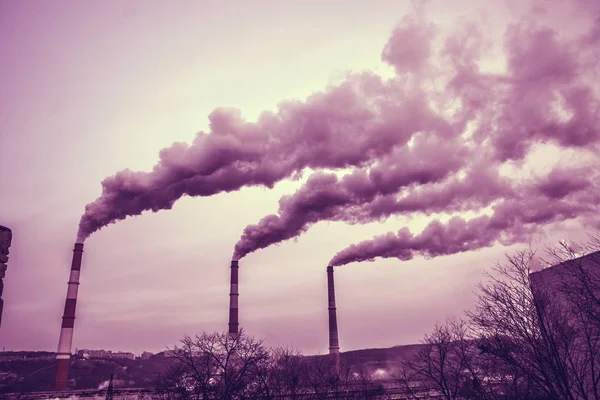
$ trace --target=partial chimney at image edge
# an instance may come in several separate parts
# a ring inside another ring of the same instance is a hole
[[[9,250],[11,244],[12,238],[12,231],[8,228],[0,225],[0,326],[1,328],[2,317],[3,303],[2,296],[4,284],[2,279],[5,277],[7,266]]]

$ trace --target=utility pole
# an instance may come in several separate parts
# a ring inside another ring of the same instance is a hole
[[[107,389],[106,400],[113,400],[113,374],[111,374],[111,375],[108,387]]]

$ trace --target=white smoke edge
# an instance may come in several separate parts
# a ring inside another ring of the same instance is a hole
[[[102,390],[107,388],[109,384],[109,380],[108,380],[101,382],[97,389],[98,390]]]
[[[597,161],[597,156],[592,149],[570,148],[566,148],[556,143],[550,142],[545,143],[534,143],[523,160],[517,161],[507,161],[500,165],[499,170],[500,176],[518,180],[523,180],[535,178],[546,175],[553,169],[562,165],[567,165],[571,168],[582,167],[588,167]]]
[[[277,196],[284,195],[292,195],[298,191],[308,180],[315,173],[336,175],[339,179],[358,170],[368,170],[370,167],[347,167],[349,168],[336,169],[321,168],[323,169],[304,168],[303,170],[291,177],[280,181],[275,184],[273,189],[263,189],[266,191],[273,193],[277,193]]]
[[[422,213],[424,212],[417,212],[409,214],[403,214],[393,215],[383,222],[371,222],[367,224],[390,227],[390,229],[397,231],[400,226],[408,227],[411,233],[416,236],[422,233],[429,224],[434,221],[438,221],[443,224],[447,224],[449,220],[455,217],[460,217],[468,221],[485,215],[492,216],[494,209],[492,208],[503,200],[498,199],[485,206],[462,211],[434,212]]]

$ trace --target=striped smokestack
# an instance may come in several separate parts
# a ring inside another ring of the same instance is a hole
[[[232,260],[231,263],[230,291],[230,297],[229,320],[229,335],[233,338],[237,337],[239,329],[238,314],[238,299],[239,295],[238,290],[238,273],[239,267],[238,260]]]
[[[335,297],[334,278],[334,273],[333,266],[328,266],[327,269],[328,297],[329,325],[329,351],[333,358],[336,373],[340,374],[340,359],[339,346],[337,322]]]
[[[73,332],[77,297],[83,249],[83,243],[75,243],[68,287],[58,346],[57,355],[57,366],[55,387],[57,391],[66,391],[67,389]]]

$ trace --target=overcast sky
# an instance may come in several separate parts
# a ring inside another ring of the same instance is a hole
[[[209,130],[208,115],[219,106],[238,108],[248,121],[255,121],[263,110],[275,110],[281,100],[301,100],[343,79],[345,72],[371,71],[385,78],[395,76],[394,68],[382,61],[382,50],[402,17],[412,11],[409,0],[177,1],[0,1],[0,216],[0,223],[12,229],[13,240],[6,274],[0,348],[56,351],[72,252],[83,207],[101,195],[103,179],[121,170],[150,171],[158,160],[160,150],[176,142],[192,142],[197,132]],[[164,350],[187,334],[227,329],[229,266],[233,249],[244,228],[277,211],[280,197],[293,193],[307,180],[308,172],[299,180],[283,180],[272,188],[250,187],[209,197],[182,197],[171,210],[145,213],[105,227],[90,236],[85,245],[73,348],[108,349],[138,352]],[[459,315],[473,304],[475,285],[483,279],[482,271],[522,244],[509,247],[497,244],[480,250],[429,259],[417,255],[411,260],[379,259],[371,263],[352,263],[335,270],[341,350],[415,343],[439,320]],[[251,253],[240,262],[240,324],[248,333],[265,339],[268,345],[292,345],[308,353],[327,352],[326,266],[334,254],[353,243],[405,227],[418,234],[433,217],[418,214],[411,219],[392,216],[385,221],[352,226],[342,222],[319,222],[297,239]],[[472,1],[429,1],[426,18],[438,26],[441,37],[459,25],[461,15],[478,22],[494,47],[479,63],[481,69],[491,74],[504,74],[506,66],[502,41],[507,24],[527,11],[521,2],[489,1],[485,10],[474,8]],[[551,225],[530,237],[536,246],[566,237],[578,239],[591,230],[575,219]],[[555,162],[572,160],[576,152],[563,152],[550,147],[537,149],[521,168],[530,172]],[[586,13],[565,16],[562,27],[576,30]],[[546,15],[549,22],[564,10]],[[583,0],[572,1],[585,7]]]

